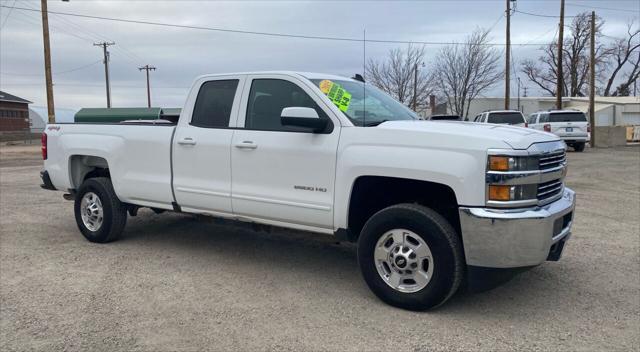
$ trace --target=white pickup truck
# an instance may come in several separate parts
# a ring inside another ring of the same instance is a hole
[[[178,121],[135,121],[107,124],[48,124],[42,138],[44,164],[42,188],[65,191],[65,198],[75,200],[75,218],[81,233],[92,242],[110,242],[122,233],[127,217],[135,215],[139,207],[199,214],[334,235],[340,240],[357,242],[358,260],[364,279],[373,292],[385,302],[406,309],[423,310],[438,306],[451,297],[465,280],[470,288],[483,289],[507,278],[510,274],[560,257],[570,233],[575,203],[574,193],[562,184],[566,173],[565,144],[555,135],[522,128],[480,123],[420,121],[412,111],[375,88],[354,79],[316,73],[266,72],[199,76],[195,81]]]

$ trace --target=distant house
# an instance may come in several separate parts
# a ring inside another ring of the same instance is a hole
[[[32,102],[22,98],[0,91],[0,133],[11,132],[20,132],[29,130],[29,109],[28,105],[32,103]]]

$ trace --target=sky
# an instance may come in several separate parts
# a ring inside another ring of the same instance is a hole
[[[343,41],[267,36],[118,22],[69,16],[49,13],[55,106],[61,108],[106,107],[105,81],[101,47],[92,45],[97,42],[116,42],[109,47],[112,107],[147,106],[145,73],[137,68],[149,64],[158,69],[151,72],[152,106],[182,107],[193,80],[201,74],[269,70],[285,70],[319,72],[349,76],[363,71],[363,58],[382,60],[392,48],[404,48],[409,44]],[[490,28],[495,49],[504,52],[505,34],[505,0],[351,1],[239,1],[69,0],[49,0],[49,11],[202,27],[311,36],[382,40],[436,42],[425,46],[427,68],[445,42],[460,42],[476,28]],[[40,0],[0,0],[0,35],[0,90],[28,99],[38,106],[46,105],[41,13],[18,8],[40,9]],[[538,43],[553,41],[559,18],[534,16],[522,12],[552,16],[559,15],[560,0],[516,0],[517,11],[512,17],[511,39],[513,47],[512,97],[517,94],[516,80],[519,76],[530,97],[543,94],[516,69],[522,60],[540,56]],[[629,20],[640,24],[640,0],[566,0],[566,16],[593,10],[606,21],[602,31],[609,37],[624,37]],[[501,96],[505,82],[485,92],[483,96]]]

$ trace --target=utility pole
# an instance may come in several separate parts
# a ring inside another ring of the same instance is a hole
[[[522,111],[521,106],[520,95],[520,91],[521,81],[519,77],[517,77],[517,90],[518,94],[517,99],[517,110]]]
[[[589,114],[591,130],[590,145],[591,147],[595,147],[595,82],[595,67],[596,63],[595,54],[595,22],[596,20],[595,11],[592,11],[591,18],[590,48],[590,82],[589,105]]]
[[[107,49],[107,47],[116,44],[113,42],[102,42],[100,43],[96,43],[92,44],[95,46],[99,46],[103,48],[103,53],[104,57],[103,62],[105,66],[106,93],[107,103],[107,108],[111,108],[111,95],[109,77],[109,53]]]
[[[149,71],[152,70],[156,70],[156,68],[147,64],[146,66],[140,67],[139,68],[140,71],[145,70],[146,72],[147,95],[148,105],[149,109],[151,106],[150,87]]]
[[[53,88],[51,64],[51,59],[50,42],[48,20],[47,0],[41,0],[41,11],[43,31],[44,51],[45,70],[47,102],[48,118],[48,123],[55,123],[55,113],[53,92]]]
[[[505,49],[506,53],[505,72],[505,105],[504,103],[505,110],[509,110],[510,104],[510,63],[511,59],[510,55],[511,53],[510,46],[510,28],[511,6],[511,0],[506,0],[506,45]]]
[[[556,108],[560,111],[562,108],[563,82],[563,60],[562,56],[563,52],[563,43],[564,21],[564,13],[565,1],[561,0],[560,17],[558,41],[558,48],[557,75],[556,100]]]
[[[417,112],[417,86],[418,70],[418,66],[417,61],[414,65],[414,78],[413,97],[413,108],[414,112]]]

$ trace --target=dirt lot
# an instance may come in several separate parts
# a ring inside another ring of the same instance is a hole
[[[38,188],[40,163],[38,147],[0,147],[0,350],[147,350],[400,350],[404,351],[507,350],[610,350],[631,351],[640,349],[640,148],[601,149],[569,154],[570,166],[567,184],[579,194],[573,236],[560,262],[546,263],[491,291],[479,294],[459,294],[435,312],[417,313],[395,309],[380,302],[367,288],[357,270],[355,248],[351,245],[333,243],[332,238],[318,235],[256,232],[177,214],[156,215],[147,210],[129,221],[122,240],[108,245],[91,244],[80,235],[73,218],[72,203],[63,200],[60,194]]]

